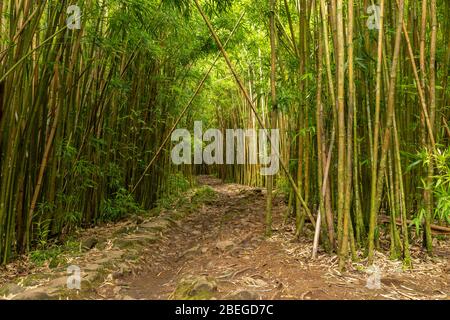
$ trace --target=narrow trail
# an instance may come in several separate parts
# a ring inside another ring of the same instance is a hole
[[[221,299],[417,299],[424,297],[449,299],[449,273],[428,270],[428,275],[419,271],[411,272],[402,272],[399,264],[387,261],[382,268],[380,288],[374,290],[366,287],[369,274],[361,267],[341,275],[337,270],[336,256],[330,256],[319,252],[319,258],[312,262],[309,257],[311,246],[308,239],[292,241],[294,230],[292,225],[282,226],[282,218],[287,206],[281,197],[276,197],[273,204],[274,224],[274,235],[269,239],[264,238],[264,219],[265,197],[263,190],[235,184],[225,184],[216,178],[201,176],[198,182],[209,186],[217,193],[217,197],[202,206],[200,210],[179,221],[176,226],[167,231],[161,241],[150,245],[147,251],[146,261],[150,261],[137,274],[125,276],[117,282],[122,288],[121,294],[134,299],[150,299],[191,298],[179,293],[180,283],[198,282],[199,286],[211,293],[211,297]]]
[[[209,176],[201,176],[197,178],[201,187],[191,190],[169,209],[165,209],[150,217],[140,217],[141,221],[130,219],[80,231],[78,239],[65,249],[61,247],[59,253],[41,266],[34,265],[26,258],[0,269],[0,299],[231,299],[235,300],[280,299],[450,299],[450,285],[449,242],[436,239],[435,256],[430,258],[416,242],[411,248],[413,270],[403,270],[401,262],[388,258],[389,240],[380,236],[381,250],[376,252],[376,269],[367,268],[367,261],[363,259],[347,265],[344,273],[339,273],[337,256],[319,250],[317,259],[311,260],[313,226],[307,223],[299,240],[294,237],[295,232],[294,219],[283,225],[283,218],[287,209],[284,196],[276,195],[273,202],[273,234],[270,238],[264,237],[265,190],[236,184],[227,184]],[[82,274],[81,286],[77,291],[67,288],[67,269],[69,265],[78,266]]]

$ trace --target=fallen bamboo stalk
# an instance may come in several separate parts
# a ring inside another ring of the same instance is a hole
[[[155,154],[134,186],[131,191],[131,193],[134,193],[136,189],[143,179],[148,171],[152,166],[158,157],[169,140],[172,134],[185,114],[192,104],[195,98],[201,90],[210,73],[216,64],[221,55],[220,51],[215,57],[210,67],[204,75],[202,79],[199,83],[194,93],[179,115],[175,122],[163,141]],[[225,47],[232,38],[240,23],[245,13],[245,10],[241,15],[224,45]]]
[[[430,226],[432,231],[437,234],[450,234],[450,228],[442,226],[431,224]],[[380,219],[380,222],[386,223],[391,222],[391,219],[388,217],[386,216],[382,216],[378,219]],[[401,221],[398,217],[395,221],[395,222],[397,225],[401,225]],[[414,221],[408,219],[406,220],[408,224],[412,224],[413,222]]]

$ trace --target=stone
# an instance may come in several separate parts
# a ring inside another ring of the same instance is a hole
[[[82,242],[82,248],[85,250],[90,250],[94,248],[97,244],[98,243],[98,239],[93,237],[87,239]]]
[[[112,277],[113,275],[113,279],[118,279],[122,278],[126,275],[130,274],[132,272],[130,267],[127,265],[123,263],[118,265],[119,270],[114,272],[113,271]]]
[[[162,231],[166,229],[170,226],[170,221],[166,219],[156,219],[149,222],[144,223],[139,226],[139,228],[150,229],[154,231],[158,231],[158,232]]]
[[[217,290],[217,284],[215,280],[211,278],[204,276],[199,277],[190,277],[182,279],[177,286],[173,297],[177,300],[203,300],[212,299],[213,295]]]
[[[190,295],[196,295],[202,292],[212,292],[217,291],[217,284],[214,280],[206,278],[207,277],[199,277],[194,283],[192,290],[190,291]]]
[[[0,296],[6,296],[18,294],[24,291],[26,289],[14,283],[8,283],[0,288]]]
[[[59,277],[61,278],[57,278],[50,281],[46,286],[50,288],[58,288],[67,286],[67,277]]]
[[[243,290],[235,293],[230,296],[229,295],[229,299],[234,300],[257,300],[260,298],[258,294],[254,292],[245,290]]]
[[[101,267],[101,265],[97,264],[96,264],[92,263],[94,264],[89,264],[85,265],[82,269],[88,271],[94,271],[92,272],[98,271]]]
[[[132,240],[128,239],[118,239],[114,241],[114,246],[119,248],[121,249],[125,249],[133,247],[135,243]]]
[[[251,191],[255,194],[261,194],[262,196],[263,190],[260,188],[256,188]]]
[[[137,225],[138,225],[142,224],[145,221],[144,218],[140,217],[142,216],[135,215],[132,217],[132,221]]]
[[[53,298],[46,292],[41,290],[33,289],[34,290],[29,290],[19,294],[14,297],[13,300],[50,300]]]
[[[118,259],[122,258],[122,257],[124,254],[124,252],[119,250],[114,250],[116,251],[109,251],[107,252],[107,256],[110,260],[114,259]]]
[[[124,226],[120,228],[113,233],[114,236],[119,236],[132,233],[136,231],[138,227],[134,226]]]
[[[138,234],[129,235],[125,237],[114,240],[114,246],[123,249],[133,248],[141,246],[145,246],[151,243],[153,243],[159,240],[159,236],[157,234],[151,233],[136,233]]]
[[[98,278],[99,277],[98,273],[94,272],[88,272],[83,275],[83,281],[91,282]]]
[[[120,293],[120,291],[123,289],[119,286],[115,286],[117,287],[114,287],[113,292],[117,297]]]
[[[224,251],[234,246],[234,242],[233,242],[230,240],[223,240],[225,241],[220,241],[216,243],[216,248],[217,248],[222,251]]]
[[[98,264],[104,264],[108,263],[113,259],[110,257],[106,256],[100,259],[95,260],[93,263]]]

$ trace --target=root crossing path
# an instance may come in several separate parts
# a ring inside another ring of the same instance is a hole
[[[320,251],[318,259],[311,261],[311,226],[306,225],[304,238],[294,239],[294,223],[283,224],[283,217],[287,209],[284,198],[276,195],[273,206],[274,221],[272,238],[264,238],[265,190],[234,184],[224,184],[220,180],[207,176],[200,176],[199,183],[210,187],[216,192],[216,197],[204,204],[195,212],[178,221],[162,235],[161,240],[151,244],[145,251],[145,263],[138,271],[118,279],[116,284],[120,287],[120,296],[126,299],[338,299],[421,299],[426,298],[449,299],[449,275],[444,262],[434,266],[432,270],[424,270],[429,264],[417,258],[415,271],[402,270],[401,263],[390,260],[379,252],[377,268],[367,268],[365,260],[349,264],[346,272],[342,274],[337,271],[337,257]],[[103,298],[114,298],[105,292]],[[412,251],[421,256],[421,252]]]

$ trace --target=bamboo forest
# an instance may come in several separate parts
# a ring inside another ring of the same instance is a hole
[[[0,0],[0,300],[139,300],[311,300],[334,299],[369,300],[450,300],[450,0],[4,0]]]

